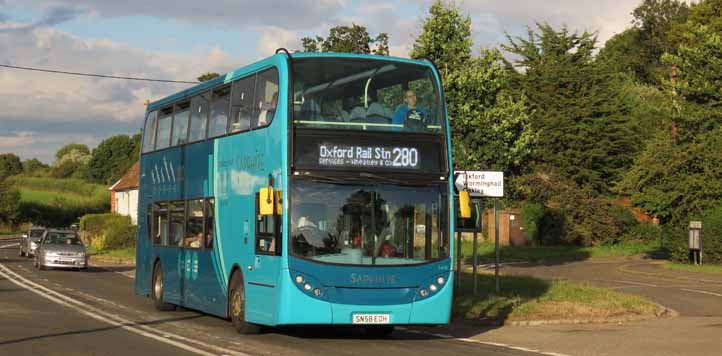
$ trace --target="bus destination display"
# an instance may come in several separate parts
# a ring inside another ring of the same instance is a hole
[[[349,145],[318,144],[318,166],[329,167],[390,168],[413,169],[419,169],[420,156],[418,148],[414,147],[392,146],[371,146]]]

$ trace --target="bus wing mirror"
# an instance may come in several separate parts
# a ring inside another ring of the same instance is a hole
[[[265,187],[261,188],[258,196],[259,202],[258,201],[259,207],[259,215],[266,216],[273,215],[275,206],[274,202],[275,198],[274,193],[274,189],[271,187]]]
[[[461,218],[471,218],[471,210],[470,197],[469,192],[465,191],[461,191],[460,193],[459,191],[459,210]]]

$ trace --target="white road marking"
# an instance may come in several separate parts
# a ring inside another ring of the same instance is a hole
[[[501,343],[482,341],[470,338],[454,338],[453,336],[444,334],[432,333],[411,329],[405,327],[397,326],[396,329],[411,333],[428,335],[437,337],[449,340],[452,340],[470,343],[480,344],[522,351],[541,354],[551,356],[569,356],[569,355],[553,352],[546,352],[530,348],[523,347],[510,345]]]
[[[715,293],[706,291],[697,290],[693,289],[689,289],[681,288],[681,290],[691,292],[704,294],[711,295],[719,297],[722,297],[722,294]]]
[[[629,281],[623,280],[613,280],[609,282],[616,282],[628,284],[643,286],[652,287],[658,287],[657,285],[653,284],[646,283],[640,282]]]
[[[27,279],[14,272],[4,265],[0,263],[0,276],[19,286],[56,303],[67,307],[92,318],[121,328],[139,335],[172,345],[185,350],[191,352],[201,355],[214,355],[214,354],[187,344],[191,343],[226,354],[245,356],[251,356],[244,353],[208,344],[202,342],[164,331],[159,330],[149,326],[136,323],[114,314],[106,312],[92,306],[59,293]]]

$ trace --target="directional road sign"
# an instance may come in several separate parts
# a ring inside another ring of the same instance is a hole
[[[454,173],[456,190],[465,190],[469,192],[471,197],[503,197],[504,193],[503,192],[503,172],[475,171],[455,171]]]

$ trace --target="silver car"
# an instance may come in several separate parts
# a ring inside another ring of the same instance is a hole
[[[47,230],[41,240],[35,255],[35,267],[41,270],[48,268],[56,268],[87,269],[88,263],[87,253],[85,247],[75,231],[68,230]]]
[[[20,244],[19,256],[23,257],[25,256],[29,257],[34,256],[36,248],[37,248],[42,237],[46,230],[45,228],[39,227],[34,227],[29,229],[27,233],[23,235]]]

